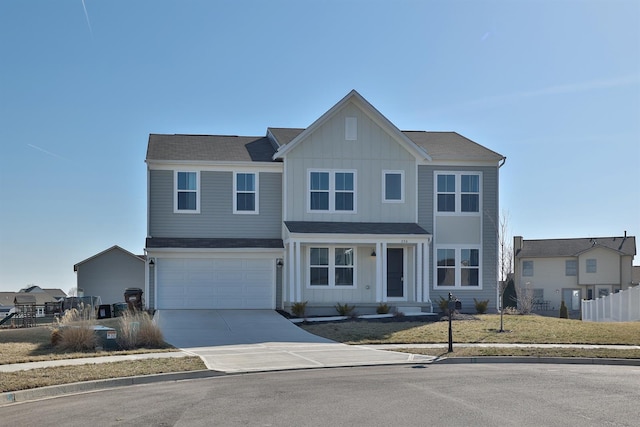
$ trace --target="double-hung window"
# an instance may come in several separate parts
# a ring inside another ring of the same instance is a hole
[[[529,260],[527,261],[523,261],[522,264],[522,276],[527,277],[532,277],[534,274],[534,265],[533,261]]]
[[[577,261],[575,260],[566,260],[565,263],[565,276],[577,276]]]
[[[480,185],[481,178],[479,173],[461,172],[436,172],[436,211],[439,213],[449,213],[453,214],[462,213],[480,213]]]
[[[404,200],[404,171],[383,171],[383,202],[388,203],[402,203]]]
[[[234,175],[234,213],[243,214],[241,213],[258,214],[258,176],[256,173],[236,172]]]
[[[355,171],[345,171],[334,170],[330,171],[309,171],[309,178],[308,182],[309,194],[308,210],[311,212],[355,212],[356,208],[356,176]]]
[[[309,278],[308,283],[310,287],[353,287],[355,284],[355,248],[351,247],[311,247],[309,250]]]
[[[189,171],[191,172],[181,171],[176,171],[174,175],[175,190],[174,203],[174,212],[187,213],[199,213],[200,208],[199,197],[199,172]]]
[[[480,250],[477,248],[471,248],[459,247],[457,248],[438,248],[436,251],[436,267],[437,271],[436,286],[441,287],[480,288]]]
[[[586,273],[596,273],[597,271],[597,260],[595,259],[587,259],[586,262]]]

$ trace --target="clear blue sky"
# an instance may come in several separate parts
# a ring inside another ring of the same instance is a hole
[[[614,1],[348,1],[233,1],[1,0],[0,9],[0,291],[17,290],[29,284],[68,290],[76,285],[73,265],[115,244],[140,255],[146,234],[146,146],[149,133],[178,133],[264,135],[267,127],[306,127],[354,88],[402,130],[453,130],[508,157],[501,171],[501,208],[509,212],[511,232],[527,239],[622,235],[625,230],[640,238],[640,1]]]

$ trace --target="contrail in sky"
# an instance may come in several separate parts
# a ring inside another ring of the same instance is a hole
[[[91,25],[90,21],[84,0],[82,0],[82,4],[84,11],[84,12],[88,26],[89,29],[92,37],[93,37],[93,34]]]
[[[57,154],[51,152],[40,147],[36,146],[32,144],[27,144],[27,146],[40,151],[51,156],[64,160],[66,160],[65,158]]]

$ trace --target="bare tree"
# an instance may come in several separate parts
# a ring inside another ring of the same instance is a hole
[[[534,291],[531,282],[527,282],[518,286],[517,295],[517,301],[518,309],[521,314],[529,314],[533,311],[534,299]]]
[[[68,290],[67,294],[69,297],[73,297],[77,296],[77,287],[73,287]]]
[[[508,284],[509,276],[512,271],[513,265],[513,248],[511,243],[512,239],[509,233],[509,213],[503,210],[501,214],[498,232],[499,256],[499,283],[498,281],[499,297],[500,327],[499,332],[504,332],[504,326],[503,315],[504,311],[503,302],[505,290]]]

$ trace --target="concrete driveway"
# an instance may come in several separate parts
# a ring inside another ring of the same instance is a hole
[[[421,356],[375,349],[364,346],[350,346],[313,335],[296,326],[275,311],[269,310],[158,310],[154,317],[168,343],[201,357],[209,369],[230,373],[333,367],[418,363],[430,362],[434,358],[427,356]]]

